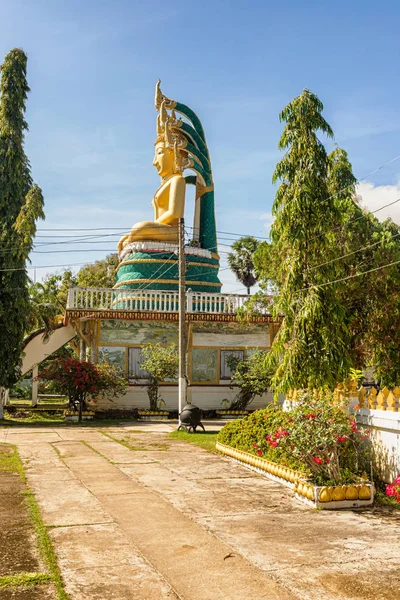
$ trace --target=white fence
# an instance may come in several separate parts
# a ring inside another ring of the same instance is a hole
[[[86,288],[70,288],[67,303],[67,309],[97,309],[110,310],[114,309],[169,312],[179,312],[179,296],[177,292],[146,290]],[[190,313],[216,313],[235,314],[240,307],[249,299],[249,295],[186,292],[186,311]]]

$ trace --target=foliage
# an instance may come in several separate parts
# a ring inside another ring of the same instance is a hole
[[[250,293],[250,289],[258,281],[255,272],[253,258],[259,243],[257,239],[252,236],[246,236],[241,238],[232,244],[232,252],[228,254],[228,264],[233,273],[235,274],[238,281],[247,288],[248,295]]]
[[[346,308],[348,326],[351,336],[350,350],[353,364],[359,368],[370,365],[374,366],[376,377],[381,379],[381,384],[394,387],[400,379],[400,366],[396,358],[400,351],[400,340],[397,332],[400,326],[400,266],[397,264],[348,280],[340,292],[342,302]],[[332,246],[336,246],[340,259],[335,262],[337,279],[395,262],[400,260],[400,228],[389,219],[381,223],[376,217],[361,207],[355,194],[355,181],[347,154],[344,150],[337,148],[328,157],[329,165],[328,190],[333,196],[341,216],[340,227],[330,233]]]
[[[27,57],[21,49],[14,49],[7,55],[1,68],[0,99],[0,245],[2,249],[0,260],[0,318],[2,325],[0,329],[0,391],[10,387],[18,380],[23,339],[26,330],[29,310],[28,279],[25,266],[36,230],[35,221],[39,218],[44,218],[42,193],[39,187],[32,182],[29,161],[24,151],[24,133],[28,126],[24,117],[29,89],[26,77]]]
[[[273,372],[266,363],[266,353],[262,351],[257,351],[250,354],[245,360],[241,361],[239,357],[235,356],[228,356],[226,360],[229,367],[234,373],[231,378],[233,386],[239,387],[239,392],[230,404],[229,409],[234,410],[244,410],[252,401],[256,396],[260,396],[265,393],[269,389]]]
[[[254,256],[254,264],[264,295],[272,284],[279,291],[274,306],[275,315],[285,315],[282,328],[275,342],[271,358],[284,357],[274,379],[277,388],[285,391],[290,388],[313,387],[328,384],[331,388],[342,379],[350,366],[359,369],[373,365],[376,378],[389,387],[397,385],[400,378],[400,364],[396,358],[400,351],[400,339],[397,333],[400,327],[400,265],[396,264],[361,276],[357,274],[400,260],[400,228],[389,219],[381,223],[376,217],[360,206],[355,187],[356,181],[346,151],[337,147],[328,155],[316,135],[318,129],[330,137],[333,132],[321,115],[322,105],[316,96],[306,90],[283,110],[280,117],[286,124],[280,143],[287,152],[276,168],[273,181],[281,180],[273,209],[275,220],[272,229],[272,243],[262,242]],[[249,306],[242,310],[246,318],[256,307]],[[342,282],[330,283],[350,276],[356,276]]]
[[[391,485],[387,485],[385,490],[386,496],[388,496],[396,499],[399,504],[400,502],[400,476],[399,474]]]
[[[80,360],[69,357],[62,357],[51,362],[47,368],[41,371],[38,379],[46,381],[54,381],[57,390],[62,394],[68,396],[71,408],[75,410],[79,409],[80,419],[83,410],[86,410],[86,403],[88,399],[95,402],[101,397],[111,398],[125,393],[127,385],[126,381],[114,367],[107,363],[96,365],[90,362]]]
[[[115,283],[115,270],[118,265],[118,257],[117,253],[106,255],[105,259],[98,260],[93,263],[86,265],[79,270],[77,276],[77,286],[85,288],[112,288]]]
[[[360,448],[369,431],[362,432],[358,430],[355,421],[340,407],[332,403],[332,398],[327,394],[314,397],[310,394],[305,393],[296,406],[291,411],[282,411],[278,406],[268,406],[265,410],[257,411],[245,419],[227,424],[221,431],[218,437],[220,442],[258,455],[291,467],[299,469],[311,475],[313,481],[318,484],[333,483],[337,484],[355,481],[364,468],[364,460],[360,455]]]
[[[145,358],[141,366],[142,369],[148,373],[147,393],[149,398],[150,406],[150,410],[154,411],[158,409],[160,405],[163,401],[159,394],[159,387],[160,383],[169,379],[176,379],[178,374],[179,360],[177,349],[175,343],[165,347],[159,343],[155,344],[149,344],[142,347],[142,354]]]
[[[328,186],[329,162],[325,148],[317,136],[318,130],[330,138],[334,134],[321,114],[323,106],[319,98],[305,89],[300,96],[292,100],[279,116],[285,125],[279,144],[280,149],[287,151],[277,166],[273,178],[274,182],[280,181],[273,207],[275,219],[271,229],[272,244],[270,248],[264,245],[261,250],[264,256],[273,254],[277,257],[272,270],[263,271],[259,256],[255,258],[264,280],[273,277],[279,290],[274,306],[275,315],[283,315],[283,322],[273,344],[269,360],[271,365],[278,364],[272,382],[275,389],[284,392],[290,389],[311,388],[328,385],[332,387],[346,375],[350,366],[349,341],[345,309],[340,300],[340,284],[319,287],[324,283],[335,280],[334,263],[327,264],[323,270],[315,268],[319,264],[335,257],[335,247],[328,238],[330,231],[338,224],[340,215],[334,200],[330,195]]]

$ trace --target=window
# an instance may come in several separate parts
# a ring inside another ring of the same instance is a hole
[[[192,383],[217,383],[217,366],[218,350],[213,348],[192,348]]]
[[[220,371],[220,380],[230,380],[232,375],[233,375],[233,371],[229,367],[226,361],[227,358],[233,356],[239,358],[242,362],[244,359],[244,350],[221,350]]]
[[[128,363],[129,365],[129,369],[128,373],[130,379],[147,379],[148,375],[147,371],[145,371],[141,368],[141,364],[142,364],[144,360],[144,356],[142,354],[140,346],[135,348],[129,348],[129,359]]]

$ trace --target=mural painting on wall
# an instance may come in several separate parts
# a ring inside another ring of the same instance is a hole
[[[217,361],[218,351],[217,349],[203,348],[193,348],[192,353],[192,382],[217,382]]]
[[[107,320],[102,320],[100,331],[100,344],[138,344],[142,345],[154,343],[169,344],[178,343],[178,329],[175,323],[129,321]]]
[[[123,372],[125,372],[126,368],[126,347],[104,346],[99,348],[99,362],[107,362],[109,363]]]

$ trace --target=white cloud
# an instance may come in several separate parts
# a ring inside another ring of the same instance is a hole
[[[274,220],[274,218],[271,212],[265,212],[267,213],[263,213],[260,217],[260,220],[262,220],[264,225],[264,227],[268,232],[269,233],[271,226]]]
[[[400,181],[395,185],[376,185],[366,182],[360,183],[357,187],[357,194],[361,197],[360,201],[361,205],[371,211],[375,211],[381,207],[396,201],[400,198]],[[400,201],[375,213],[375,215],[381,222],[390,216],[395,223],[400,224]]]

